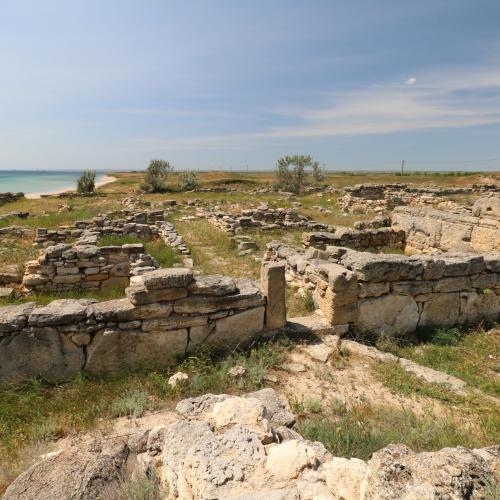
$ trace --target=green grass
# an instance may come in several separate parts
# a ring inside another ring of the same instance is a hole
[[[144,244],[145,251],[154,257],[160,266],[160,267],[165,268],[171,267],[179,261],[179,256],[175,250],[160,239],[156,239],[151,241],[145,241],[137,237],[127,236],[105,236],[98,239],[98,246],[121,246],[125,244],[129,244],[140,243]]]
[[[473,447],[478,445],[477,439],[469,433],[460,428],[449,419],[437,418],[431,415],[420,417],[409,411],[392,408],[363,405],[349,410],[343,410],[341,415],[307,417],[299,420],[297,430],[307,439],[322,442],[334,456],[349,457],[354,457],[366,460],[376,451],[392,443],[403,443],[415,451],[427,451],[436,450],[446,447],[462,446]],[[483,443],[490,443],[487,439]]]
[[[98,290],[91,290],[81,289],[69,291],[48,293],[38,293],[25,296],[21,299],[8,299],[0,298],[0,305],[6,305],[17,304],[25,302],[34,302],[40,305],[46,305],[55,300],[64,299],[95,299],[99,301],[104,301],[122,298],[125,296],[125,286],[111,286]]]
[[[283,339],[272,342],[256,344],[245,353],[235,353],[224,356],[206,353],[188,358],[178,366],[169,370],[126,373],[103,379],[95,379],[84,376],[75,377],[72,381],[59,385],[49,385],[40,381],[33,381],[17,388],[3,387],[0,391],[0,468],[5,470],[4,475],[11,477],[7,472],[16,466],[25,454],[24,450],[47,440],[89,430],[111,418],[122,415],[138,416],[149,410],[172,405],[181,398],[200,395],[208,392],[219,393],[239,393],[255,390],[264,386],[269,369],[282,365],[288,344]],[[168,383],[169,377],[178,370],[188,373],[189,379],[186,383],[173,388]],[[228,370],[237,364],[246,367],[245,376],[234,378],[228,375]],[[6,485],[0,474],[0,495]]]
[[[389,351],[401,357],[405,357],[425,366],[453,375],[463,380],[470,386],[493,396],[500,397],[500,330],[494,328],[489,330],[457,328],[441,329],[425,332],[424,341],[412,344],[402,340],[384,341],[377,346],[383,350]]]
[[[392,363],[381,363],[372,365],[372,370],[377,379],[387,387],[393,391],[398,392],[408,397],[415,396],[423,396],[438,400],[445,403],[451,403],[455,404],[465,402],[464,398],[455,394],[444,385],[425,382],[414,374],[406,372],[398,362]]]

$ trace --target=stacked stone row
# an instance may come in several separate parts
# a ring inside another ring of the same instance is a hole
[[[37,307],[32,303],[0,307],[0,381],[18,382],[31,377],[40,377],[52,381],[65,380],[82,371],[97,375],[113,373],[128,369],[146,368],[160,368],[174,365],[179,358],[203,346],[225,349],[247,344],[266,327],[272,329],[282,327],[286,319],[283,266],[269,266],[263,272],[262,292],[252,281],[225,277],[221,275],[194,277],[190,270],[178,268],[160,269],[132,278],[130,287],[126,291],[127,298],[102,302],[91,300],[57,300],[44,307]],[[273,293],[266,312],[266,293]]]

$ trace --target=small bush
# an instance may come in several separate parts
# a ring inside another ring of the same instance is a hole
[[[168,161],[156,159],[151,161],[146,172],[144,183],[140,186],[142,190],[150,193],[154,193],[167,191],[167,186],[166,182],[169,174],[174,170],[173,166]]]
[[[83,194],[89,194],[95,192],[95,185],[96,171],[84,171],[80,176],[77,181],[77,189],[78,193]]]
[[[112,403],[110,409],[110,414],[111,418],[124,416],[139,417],[143,415],[150,405],[149,393],[142,389],[138,388],[138,389],[126,391],[126,392],[115,399]]]
[[[286,156],[277,160],[276,171],[276,181],[275,185],[279,189],[297,194],[301,192],[305,183],[305,169],[313,164],[312,156],[298,155],[293,156]]]
[[[315,304],[314,299],[311,293],[312,292],[307,291],[303,296],[303,298],[304,306],[307,311],[314,311],[315,309]]]
[[[190,171],[186,171],[179,174],[178,183],[178,189],[181,191],[189,191],[194,190],[199,188],[199,184],[198,175],[194,172]]]

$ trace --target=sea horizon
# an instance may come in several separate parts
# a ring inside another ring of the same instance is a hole
[[[84,169],[79,170],[0,170],[0,192],[22,192],[26,194],[39,193],[43,194],[61,191],[71,189],[75,189],[77,180]],[[106,175],[106,171],[96,171],[96,182],[99,182]]]

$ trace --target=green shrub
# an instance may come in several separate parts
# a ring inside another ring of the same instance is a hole
[[[142,190],[150,193],[163,192],[167,190],[167,186],[166,182],[169,174],[174,170],[173,166],[168,161],[156,159],[151,161],[147,169],[144,182],[141,186]]]
[[[305,168],[313,168],[313,172],[319,168],[319,166],[310,155],[295,155],[293,156],[286,156],[279,159],[276,166],[276,179],[275,186],[279,189],[297,194],[298,194],[302,191],[305,184],[306,176]]]
[[[181,191],[189,191],[193,190],[198,189],[199,185],[198,175],[194,172],[190,171],[180,172],[178,179],[178,189]]]
[[[77,181],[77,189],[78,193],[83,194],[89,194],[95,192],[95,185],[96,171],[91,171],[85,170],[80,176]]]

